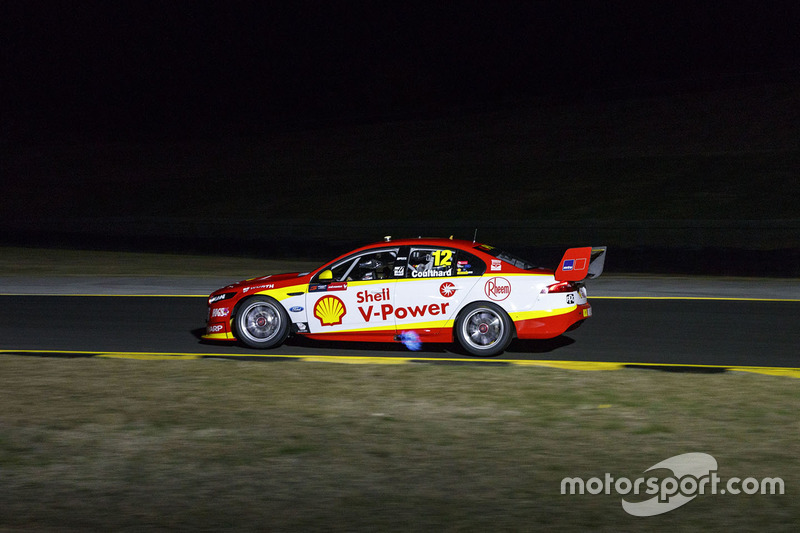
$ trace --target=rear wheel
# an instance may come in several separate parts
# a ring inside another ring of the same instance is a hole
[[[233,320],[237,338],[243,343],[252,348],[270,348],[282,344],[288,336],[289,330],[289,317],[279,302],[272,298],[264,296],[248,298],[240,306]]]
[[[456,322],[455,333],[456,337],[463,348],[472,355],[488,357],[496,355],[504,351],[512,339],[513,333],[513,323],[505,312],[497,305],[487,302],[475,302],[465,307]]]

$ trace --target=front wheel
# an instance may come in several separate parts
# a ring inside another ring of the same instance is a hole
[[[488,357],[496,355],[503,352],[513,338],[513,323],[505,312],[497,305],[487,302],[477,302],[466,306],[460,315],[456,323],[455,330],[456,337],[463,348],[472,355]]]
[[[289,330],[289,319],[288,315],[279,302],[272,298],[263,296],[248,299],[241,304],[234,318],[234,324],[237,338],[246,345],[252,348],[270,348],[282,344],[288,336]]]

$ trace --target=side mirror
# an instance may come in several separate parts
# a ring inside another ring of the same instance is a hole
[[[319,274],[318,279],[321,281],[329,281],[333,279],[332,271],[329,269],[323,271]]]

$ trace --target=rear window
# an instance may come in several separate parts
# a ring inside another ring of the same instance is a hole
[[[515,256],[509,253],[488,245],[482,244],[474,247],[496,258],[506,262],[520,269],[529,270],[539,269],[540,267],[524,259]]]

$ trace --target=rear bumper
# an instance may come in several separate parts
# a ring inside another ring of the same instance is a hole
[[[591,305],[587,303],[575,306],[565,313],[520,320],[515,322],[517,337],[521,339],[547,339],[556,337],[564,333],[592,315]]]

